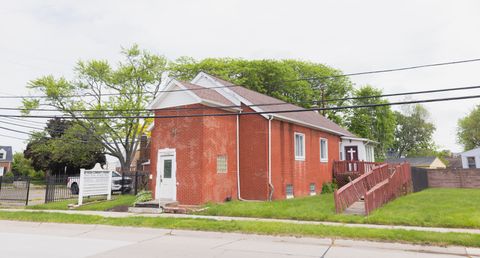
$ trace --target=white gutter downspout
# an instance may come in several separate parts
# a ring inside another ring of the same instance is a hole
[[[268,198],[270,202],[271,201],[273,196],[274,191],[274,187],[272,183],[272,179],[271,160],[271,152],[272,154],[271,145],[271,122],[273,118],[273,117],[271,114],[268,119],[268,181],[270,190]]]

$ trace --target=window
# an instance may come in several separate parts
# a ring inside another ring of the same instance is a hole
[[[217,173],[227,173],[227,159],[226,155],[221,155],[217,156]]]
[[[344,157],[342,144],[343,143],[339,142],[339,159],[340,161],[344,160]]]
[[[321,138],[320,141],[320,161],[323,162],[328,162],[328,140],[324,138]]]
[[[301,133],[296,133],[294,134],[295,154],[295,160],[305,160],[305,135]]]
[[[164,161],[164,168],[163,175],[164,173],[163,177],[168,179],[171,178],[172,178],[172,161],[171,159],[167,159],[165,160]]]
[[[286,198],[289,199],[294,197],[293,186],[292,184],[287,184],[286,187]]]
[[[476,162],[475,157],[467,157],[468,167],[469,168],[476,168]]]
[[[310,191],[310,195],[316,195],[316,187],[315,183],[311,183],[309,187]]]
[[[3,156],[5,156],[3,152],[0,152],[0,159],[5,159],[5,157]]]

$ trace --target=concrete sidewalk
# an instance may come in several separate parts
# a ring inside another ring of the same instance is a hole
[[[358,224],[346,223],[330,222],[308,221],[281,219],[250,218],[244,217],[211,216],[199,215],[171,214],[164,213],[156,214],[143,214],[137,213],[117,212],[95,211],[62,210],[39,210],[17,209],[0,209],[0,211],[13,212],[17,211],[32,212],[44,212],[57,213],[72,214],[93,215],[105,217],[113,217],[117,218],[128,217],[157,217],[170,218],[194,218],[209,219],[221,221],[254,221],[277,222],[301,224],[323,225],[334,226],[358,227],[365,228],[395,229],[422,231],[446,233],[449,232],[461,233],[480,234],[480,229],[450,228],[429,227],[407,226],[386,225],[366,224]]]
[[[248,234],[204,232],[184,230],[175,230],[89,225],[4,221],[0,221],[0,243],[2,243],[2,257],[46,257],[51,258],[70,257],[74,258],[91,257],[110,257],[121,258],[140,257],[144,258],[155,257],[279,257],[344,257],[348,258],[355,257],[361,258],[382,257],[417,257],[421,258],[438,257],[480,257],[480,249],[459,247],[434,247],[428,246],[333,239],[263,236]]]

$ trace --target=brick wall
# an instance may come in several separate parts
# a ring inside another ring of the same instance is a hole
[[[459,169],[455,170],[447,169],[432,169],[428,171],[428,181],[429,187],[461,188],[480,188],[480,169]]]
[[[0,167],[4,167],[4,173],[10,172],[11,170],[11,162],[0,162]]]

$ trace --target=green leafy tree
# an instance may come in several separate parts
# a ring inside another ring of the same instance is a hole
[[[457,139],[459,143],[463,145],[465,150],[469,150],[480,146],[480,105],[474,109],[465,117],[458,120],[457,135]]]
[[[324,106],[340,106],[345,104],[347,100],[339,100],[326,102],[322,102],[323,99],[341,99],[349,96],[352,89],[352,82],[346,77],[322,78],[320,77],[342,75],[341,71],[332,68],[322,64],[295,60],[249,60],[229,58],[209,58],[199,61],[186,57],[178,59],[169,66],[171,76],[184,80],[189,80],[202,71],[219,77],[234,83],[279,99],[305,107]],[[343,124],[342,113],[339,111],[327,111],[323,114],[339,124]],[[320,78],[313,80],[298,80],[301,78]]]
[[[71,121],[62,120],[57,118],[49,121],[44,131],[33,134],[28,144],[25,152],[25,156],[31,159],[33,167],[38,170],[48,171],[51,173],[62,173],[66,171],[69,173],[78,173],[80,168],[88,168],[92,167],[97,163],[105,164],[106,160],[104,153],[103,145],[95,138],[91,132],[87,131],[81,126]]]
[[[436,147],[432,139],[433,134],[435,130],[435,126],[429,121],[429,113],[427,109],[419,104],[406,106],[405,107],[402,112],[395,112],[397,124],[395,135],[394,147],[395,151],[399,157],[406,156],[417,156],[422,155],[426,152],[436,151]]]
[[[146,115],[145,108],[154,98],[158,92],[162,82],[162,77],[166,69],[167,61],[164,57],[139,49],[136,45],[130,48],[122,50],[123,59],[114,67],[108,61],[102,60],[80,61],[74,69],[75,77],[70,80],[63,77],[57,78],[49,75],[30,81],[29,88],[39,91],[48,96],[40,101],[24,101],[24,107],[31,109],[41,105],[47,105],[55,108],[60,112],[69,117],[79,126],[98,140],[102,145],[106,154],[117,157],[123,170],[129,169],[139,144],[139,140],[151,121],[139,117]],[[69,136],[75,138],[74,134]]]
[[[387,150],[392,147],[394,141],[396,122],[394,113],[389,106],[381,106],[383,107],[365,108],[359,108],[351,110],[348,117],[348,127],[350,131],[361,137],[377,141],[378,143],[375,147],[375,155],[377,159],[384,159]],[[371,86],[368,85],[354,91],[354,97],[357,97],[352,102],[353,105],[383,104],[388,102],[388,101],[379,97],[373,98],[365,98],[365,97],[382,95],[382,91]]]
[[[44,176],[42,171],[38,171],[38,172],[33,168],[31,160],[24,157],[24,153],[18,152],[13,155],[12,170],[13,174],[16,176],[27,176],[33,177],[35,178]]]

